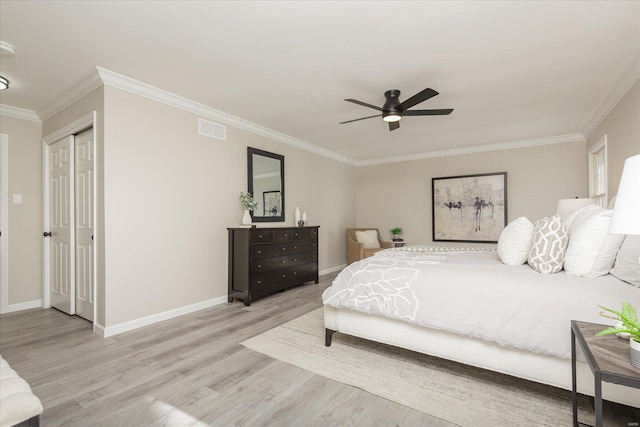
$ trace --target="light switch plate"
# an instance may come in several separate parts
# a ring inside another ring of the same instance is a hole
[[[13,203],[16,204],[21,204],[22,202],[22,195],[20,194],[13,194]]]

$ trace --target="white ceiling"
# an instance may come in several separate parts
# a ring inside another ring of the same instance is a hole
[[[0,93],[0,104],[40,112],[65,89],[97,65],[357,161],[461,149],[484,145],[588,133],[640,75],[640,1],[623,1],[399,2],[258,1],[212,2],[165,1],[120,2],[0,1],[0,40],[15,46],[15,57],[0,56],[0,73],[11,81],[11,89]],[[455,108],[450,116],[404,117],[399,130],[391,132],[379,117],[340,126],[338,122],[373,115],[377,111],[342,101],[347,97],[382,106],[387,89],[401,89],[403,100],[429,86],[441,94],[413,108]]]

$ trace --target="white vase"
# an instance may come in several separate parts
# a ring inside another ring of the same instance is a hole
[[[252,223],[252,218],[250,214],[250,212],[248,209],[244,211],[244,214],[242,220],[242,224],[245,225],[251,225]]]
[[[630,339],[630,361],[631,365],[640,370],[640,342],[635,341],[634,339]]]

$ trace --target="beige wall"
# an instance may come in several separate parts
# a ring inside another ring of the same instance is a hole
[[[345,227],[355,222],[355,203],[354,168],[233,127],[227,127],[227,141],[197,135],[197,115],[110,87],[105,87],[105,108],[104,185],[106,242],[106,327],[143,317],[217,298],[227,298],[227,227],[240,225],[243,212],[238,193],[247,190],[247,145],[285,156],[286,225],[293,225],[293,212],[296,206],[308,212],[310,225],[320,225],[320,270],[343,264],[346,257],[342,233]],[[282,222],[261,225],[283,226]]]
[[[320,225],[320,270],[325,270],[345,264],[344,228],[355,226],[378,226],[388,240],[388,229],[397,225],[405,228],[405,239],[409,244],[431,243],[431,177],[508,171],[508,219],[525,216],[533,220],[553,213],[558,199],[587,195],[586,144],[577,142],[356,168],[229,126],[226,142],[197,135],[196,115],[110,87],[101,87],[41,124],[2,116],[1,131],[9,135],[10,176],[9,193],[23,193],[23,205],[9,205],[10,233],[10,305],[41,299],[42,197],[42,152],[41,139],[90,112],[96,110],[98,213],[95,248],[98,252],[98,325],[110,326],[227,295],[227,227],[239,225],[243,212],[238,199],[239,191],[246,191],[246,150],[249,146],[285,155],[286,225],[292,225],[295,206],[308,213],[309,225]],[[640,151],[640,84],[636,84],[589,138],[589,147],[607,133],[609,141],[609,189],[615,193],[624,159]],[[283,226],[282,222],[259,226]]]
[[[577,141],[568,143],[420,160],[357,168],[356,176],[357,196],[357,227],[378,227],[386,240],[390,240],[388,230],[396,225],[404,228],[404,239],[409,244],[432,244],[432,225],[431,178],[440,177],[507,171],[508,221],[524,215],[532,220],[554,214],[558,199],[578,196],[585,197],[587,192],[586,175],[585,142]],[[443,246],[460,246],[460,243],[436,242]],[[476,246],[465,242],[464,246]]]
[[[619,102],[611,112],[587,139],[587,144],[589,148],[600,141],[603,135],[607,134],[607,154],[608,174],[607,191],[610,198],[616,195],[625,159],[629,157],[640,153],[640,79],[635,84]]]
[[[9,173],[8,185],[9,193],[9,230],[2,230],[3,236],[9,239],[8,261],[9,265],[8,305],[37,301],[41,299],[42,275],[42,140],[41,123],[0,115],[0,132],[8,135]],[[12,199],[13,194],[22,194],[22,204],[13,204]]]
[[[65,108],[42,123],[42,133],[44,137],[56,132],[88,114],[95,111],[96,115],[95,131],[96,135],[95,147],[96,151],[96,168],[95,172],[96,188],[96,226],[94,231],[95,239],[95,248],[97,257],[96,274],[97,278],[96,289],[96,323],[103,326],[105,322],[105,295],[104,252],[105,232],[103,211],[104,207],[103,189],[104,185],[103,163],[104,153],[104,120],[103,116],[104,88],[101,86],[76,102]]]

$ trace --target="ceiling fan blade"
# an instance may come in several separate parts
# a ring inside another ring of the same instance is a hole
[[[438,92],[430,88],[428,88],[411,97],[406,100],[400,104],[398,108],[403,109],[401,110],[406,110],[411,107],[429,99],[439,94]]]
[[[355,119],[347,121],[341,122],[338,124],[344,124],[353,122],[367,119],[375,117],[380,117],[381,115],[382,114],[379,114],[371,116]]]
[[[403,112],[403,116],[416,116],[437,115],[446,115],[450,114],[453,110],[454,109],[432,109],[430,110],[411,110],[405,111]]]
[[[380,111],[382,111],[382,108],[366,103],[357,100],[351,99],[345,99],[345,101],[353,103],[370,108]]]
[[[397,122],[389,122],[389,130],[392,131],[397,129],[401,127],[400,126],[399,121],[395,121]]]

